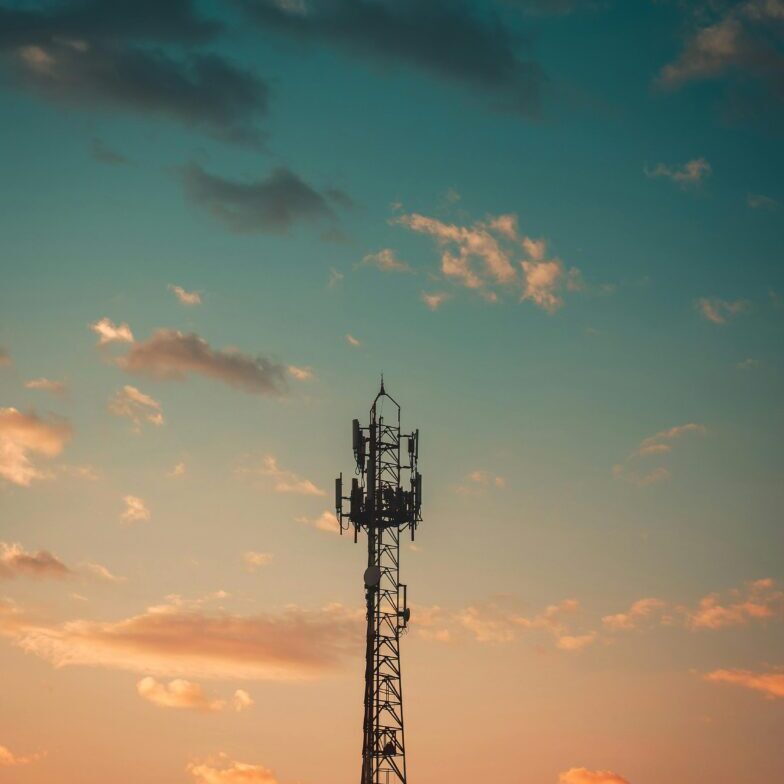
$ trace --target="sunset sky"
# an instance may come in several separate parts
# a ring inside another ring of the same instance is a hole
[[[339,784],[358,780],[361,750],[365,542],[338,536],[331,487],[337,472],[352,475],[351,419],[365,420],[383,371],[387,389],[402,404],[403,429],[419,428],[424,522],[401,556],[413,619],[402,646],[409,781],[413,784],[770,784],[784,780],[784,255],[784,0],[70,0],[46,4],[0,0],[0,781],[19,784]]]

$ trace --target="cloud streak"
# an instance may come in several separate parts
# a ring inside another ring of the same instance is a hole
[[[135,432],[140,432],[143,423],[147,422],[156,426],[164,425],[164,417],[161,404],[153,398],[130,385],[126,385],[109,400],[108,409],[115,416],[128,418],[132,421]]]
[[[541,112],[541,95],[546,79],[541,68],[528,53],[521,57],[519,51],[528,47],[494,14],[483,16],[472,11],[471,5],[437,0],[422,3],[415,0],[310,0],[307,4],[274,0],[237,0],[249,18],[262,28],[304,43],[314,42],[334,47],[360,59],[412,67],[436,77],[474,90],[491,101],[494,107],[534,119]]]
[[[14,408],[0,408],[0,477],[14,484],[27,487],[35,480],[46,478],[52,475],[33,464],[33,455],[38,455],[49,458],[59,455],[72,434],[71,428],[66,422],[57,420],[47,421],[40,418],[34,413],[25,414]]]
[[[17,543],[0,542],[0,579],[10,579],[21,576],[29,576],[40,579],[48,578],[63,579],[73,575],[72,571],[58,558],[46,550],[40,550],[34,553],[25,551],[23,547]]]
[[[202,338],[196,334],[167,329],[158,329],[148,341],[134,344],[126,355],[118,360],[118,365],[128,372],[164,380],[183,380],[191,375],[199,375],[220,381],[234,388],[253,394],[268,396],[282,396],[287,391],[285,366],[263,356],[253,357],[234,349],[214,349]]]
[[[336,215],[329,202],[329,198],[342,193],[334,190],[319,192],[286,167],[277,167],[265,178],[246,182],[236,181],[208,173],[197,164],[192,163],[181,169],[180,178],[186,196],[193,204],[205,209],[229,230],[239,234],[263,233],[286,234],[295,223],[325,220],[335,221]]]

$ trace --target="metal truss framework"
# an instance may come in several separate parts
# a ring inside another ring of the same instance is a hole
[[[407,628],[410,612],[407,606],[407,586],[400,584],[400,534],[408,528],[413,541],[416,528],[421,519],[421,477],[417,469],[418,447],[418,430],[406,436],[400,432],[400,406],[385,391],[382,378],[381,388],[372,405],[368,428],[361,427],[358,420],[353,421],[353,442],[357,476],[352,479],[350,496],[343,497],[342,474],[336,481],[336,509],[342,532],[353,527],[355,543],[361,529],[368,534],[368,559],[364,577],[367,611],[366,658],[361,784],[407,784],[401,671],[399,650],[401,633]],[[401,464],[401,446],[403,439],[407,440],[407,463]],[[392,408],[390,421],[385,420],[383,409],[387,400]],[[408,474],[409,489],[402,489],[403,474]],[[349,513],[343,511],[343,500],[350,502]]]

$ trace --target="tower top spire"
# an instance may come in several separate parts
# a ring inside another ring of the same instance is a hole
[[[384,395],[386,395],[384,384],[384,379],[383,370],[381,373],[380,389],[379,392],[379,396]]]

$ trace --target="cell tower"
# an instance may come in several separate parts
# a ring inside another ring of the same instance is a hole
[[[421,518],[421,476],[417,470],[418,448],[418,430],[403,436],[400,430],[400,406],[385,391],[382,377],[380,390],[371,407],[368,427],[362,427],[357,419],[353,420],[353,449],[356,462],[356,476],[352,478],[350,495],[344,498],[342,473],[336,481],[336,507],[341,533],[353,527],[355,544],[361,529],[367,532],[368,558],[364,578],[367,612],[366,657],[361,784],[407,784],[401,673],[399,647],[401,633],[407,628],[410,616],[407,600],[407,586],[399,583],[400,535],[408,528],[412,541]],[[405,464],[401,463],[401,444],[406,439]],[[404,473],[408,473],[409,489],[403,489]],[[348,514],[343,511],[343,500],[350,503]],[[384,418],[384,405],[388,400],[388,418]]]

